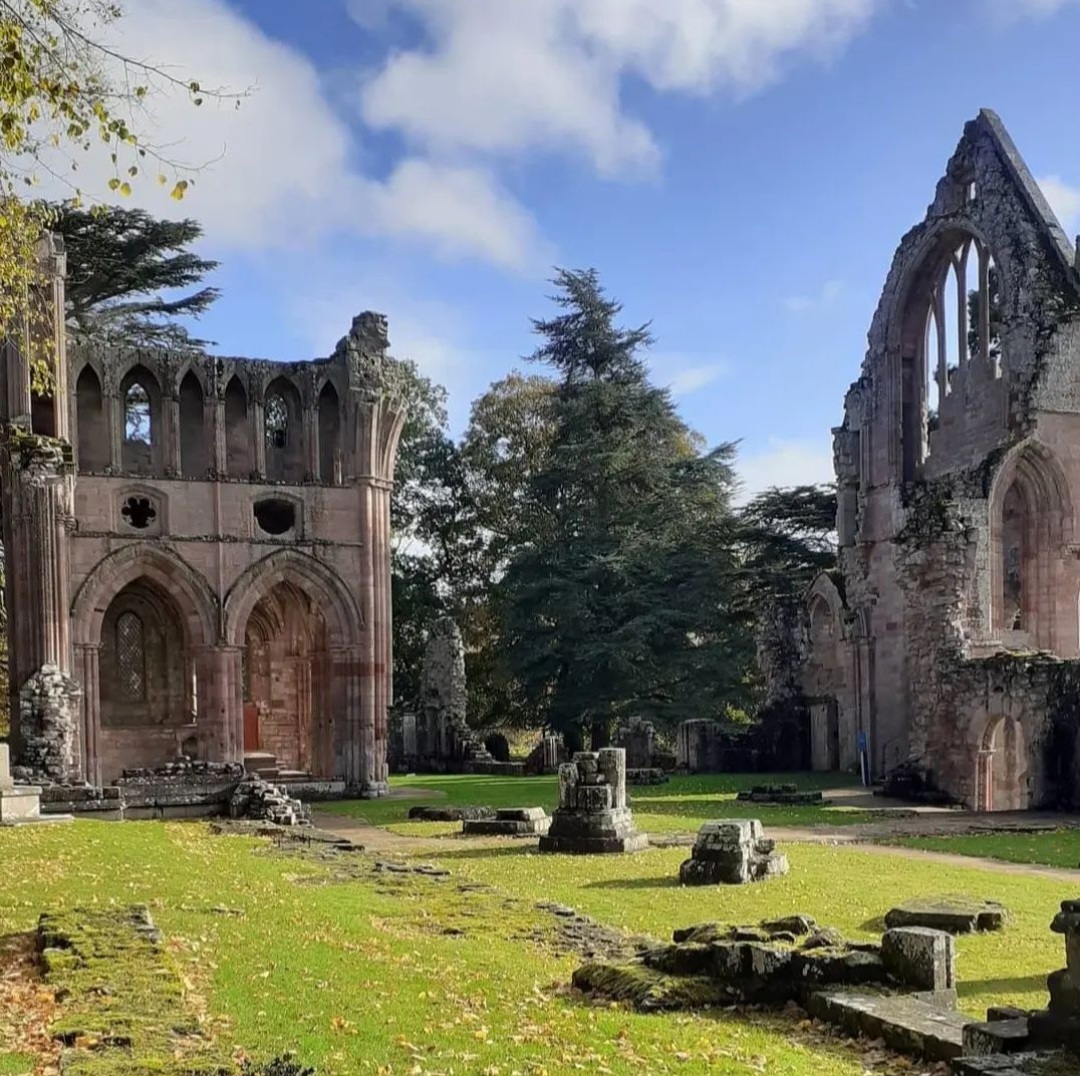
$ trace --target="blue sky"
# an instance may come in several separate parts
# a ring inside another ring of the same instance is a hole
[[[129,50],[219,86],[254,89],[239,109],[163,99],[152,116],[175,159],[206,165],[179,211],[205,221],[207,250],[224,263],[215,280],[224,296],[200,327],[226,353],[292,360],[326,354],[361,308],[388,314],[393,346],[450,389],[452,426],[462,429],[471,400],[533,348],[528,317],[545,315],[550,266],[596,267],[632,323],[651,319],[657,340],[652,362],[656,381],[673,386],[683,416],[712,442],[738,439],[748,487],[827,479],[831,474],[831,427],[840,420],[845,387],[858,375],[870,319],[896,243],[922,215],[964,125],[983,105],[998,111],[1070,233],[1080,230],[1080,148],[1072,105],[1080,7],[1070,0],[303,0],[129,0],[121,39]],[[149,209],[176,214],[178,207],[147,187],[135,193]]]

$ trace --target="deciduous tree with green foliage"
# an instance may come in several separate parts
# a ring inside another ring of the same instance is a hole
[[[695,439],[678,416],[667,391],[650,384],[641,354],[651,342],[648,326],[626,329],[615,324],[622,307],[603,293],[596,271],[559,271],[555,278],[557,315],[533,324],[542,341],[532,358],[553,368],[558,378],[553,441],[546,460],[530,479],[525,493],[531,537],[512,555],[501,585],[509,666],[526,696],[555,728],[590,727],[594,746],[606,742],[614,721],[635,714],[670,723],[694,716],[711,716],[742,699],[750,642],[736,609],[736,522],[731,510],[734,446],[725,444],[710,452],[694,452]]]
[[[141,106],[160,90],[182,89],[197,107],[209,96],[239,100],[239,96],[204,90],[197,81],[185,81],[167,70],[121,54],[104,43],[109,26],[122,17],[122,8],[109,0],[0,0],[0,338],[19,332],[22,345],[30,354],[36,387],[43,388],[49,378],[50,357],[41,352],[46,334],[35,332],[35,321],[48,317],[39,300],[35,250],[42,231],[52,223],[46,203],[26,200],[45,173],[52,173],[82,195],[70,174],[77,169],[78,155],[94,147],[109,154],[114,170],[107,189],[125,197],[147,169],[164,185],[171,183],[173,197],[180,200],[194,181],[190,172],[182,176],[152,132],[136,130]],[[57,170],[57,153],[64,158],[63,174]]]
[[[68,330],[75,336],[134,346],[160,346],[181,350],[205,348],[210,342],[194,338],[177,319],[202,315],[220,295],[217,288],[197,285],[219,265],[187,249],[203,234],[199,223],[190,219],[176,221],[159,219],[142,210],[113,206],[84,209],[70,201],[49,207],[53,230],[63,237],[67,259],[66,301]],[[182,291],[196,289],[167,299],[160,293]]]

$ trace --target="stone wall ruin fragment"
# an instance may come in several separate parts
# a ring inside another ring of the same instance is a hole
[[[833,431],[838,504],[839,569],[815,581],[789,643],[798,686],[790,690],[791,666],[770,671],[771,683],[806,710],[813,767],[822,770],[856,769],[860,741],[865,742],[875,777],[907,764],[954,799],[980,811],[1077,804],[1080,713],[1080,563],[1075,506],[1080,498],[1080,282],[1076,253],[997,115],[985,109],[967,125],[923,220],[901,239],[870,329],[865,360],[845,399],[842,424]]]

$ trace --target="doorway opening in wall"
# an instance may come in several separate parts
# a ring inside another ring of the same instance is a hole
[[[299,778],[311,775],[328,778],[334,771],[334,726],[332,714],[332,682],[325,621],[321,612],[304,591],[289,581],[280,582],[255,605],[247,623],[242,667],[245,767],[268,777]]]
[[[838,702],[835,698],[814,700],[810,705],[811,755],[812,770],[823,772],[835,772],[841,770],[841,744]]]
[[[977,753],[975,781],[975,810],[986,812],[1026,810],[1030,805],[1027,744],[1022,725],[1014,719],[1006,717],[995,717],[988,721]]]

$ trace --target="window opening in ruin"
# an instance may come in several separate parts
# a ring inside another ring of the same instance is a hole
[[[158,513],[149,498],[145,497],[132,496],[127,499],[121,511],[122,515],[129,525],[136,529],[147,529]]]
[[[247,395],[239,377],[233,376],[226,387],[225,396],[225,407],[227,472],[230,476],[244,478],[248,477],[254,469],[252,455],[253,440],[247,405]]]
[[[110,447],[100,380],[92,367],[88,365],[82,369],[76,382],[76,414],[78,449],[78,465],[81,471],[95,472],[104,470],[109,464]]]
[[[180,444],[180,473],[187,477],[203,477],[209,468],[209,441],[205,427],[204,396],[201,383],[193,371],[189,371],[181,382],[179,394]]]
[[[965,201],[969,204],[975,201],[977,197],[977,187],[975,181],[967,182],[965,189]]]
[[[338,394],[331,383],[327,381],[320,393],[318,403],[318,425],[319,437],[318,441],[320,461],[320,480],[325,483],[333,483],[335,479],[335,463],[338,451],[340,422]]]
[[[148,445],[152,443],[151,400],[146,388],[139,382],[135,381],[128,389],[125,396],[124,429],[124,439],[130,442],[140,442]]]
[[[116,623],[116,659],[119,691],[122,697],[129,701],[141,701],[145,699],[146,687],[145,637],[143,623],[139,616],[132,612],[125,612],[118,617]]]
[[[34,433],[50,437],[56,437],[55,405],[53,396],[32,393],[31,402],[31,428]]]
[[[1002,626],[1005,630],[1014,631],[1026,630],[1027,626],[1024,610],[1023,575],[1024,563],[1024,534],[1026,522],[1026,505],[1021,492],[1015,483],[1004,497],[1002,521]]]
[[[296,520],[296,511],[293,502],[281,499],[269,499],[255,502],[254,515],[261,530],[268,534],[275,536],[285,534],[294,528]]]
[[[937,359],[941,329],[933,308],[931,308],[928,317],[924,348],[927,383],[926,427],[927,435],[938,428],[940,413],[940,399],[939,380],[937,374]],[[923,456],[928,455],[928,446],[924,445]]]
[[[276,393],[269,396],[266,401],[264,418],[266,435],[267,448],[273,450],[280,450],[286,447],[288,439],[289,414],[286,402],[282,395]]]
[[[1000,377],[1001,371],[1000,363],[1001,355],[1000,341],[1001,319],[1001,303],[999,273],[993,258],[985,251],[979,269],[980,280],[968,291],[968,351],[970,359],[984,358],[994,363],[995,376]],[[983,296],[984,292],[987,297],[985,319],[983,315]],[[985,351],[982,345],[985,338]]]

